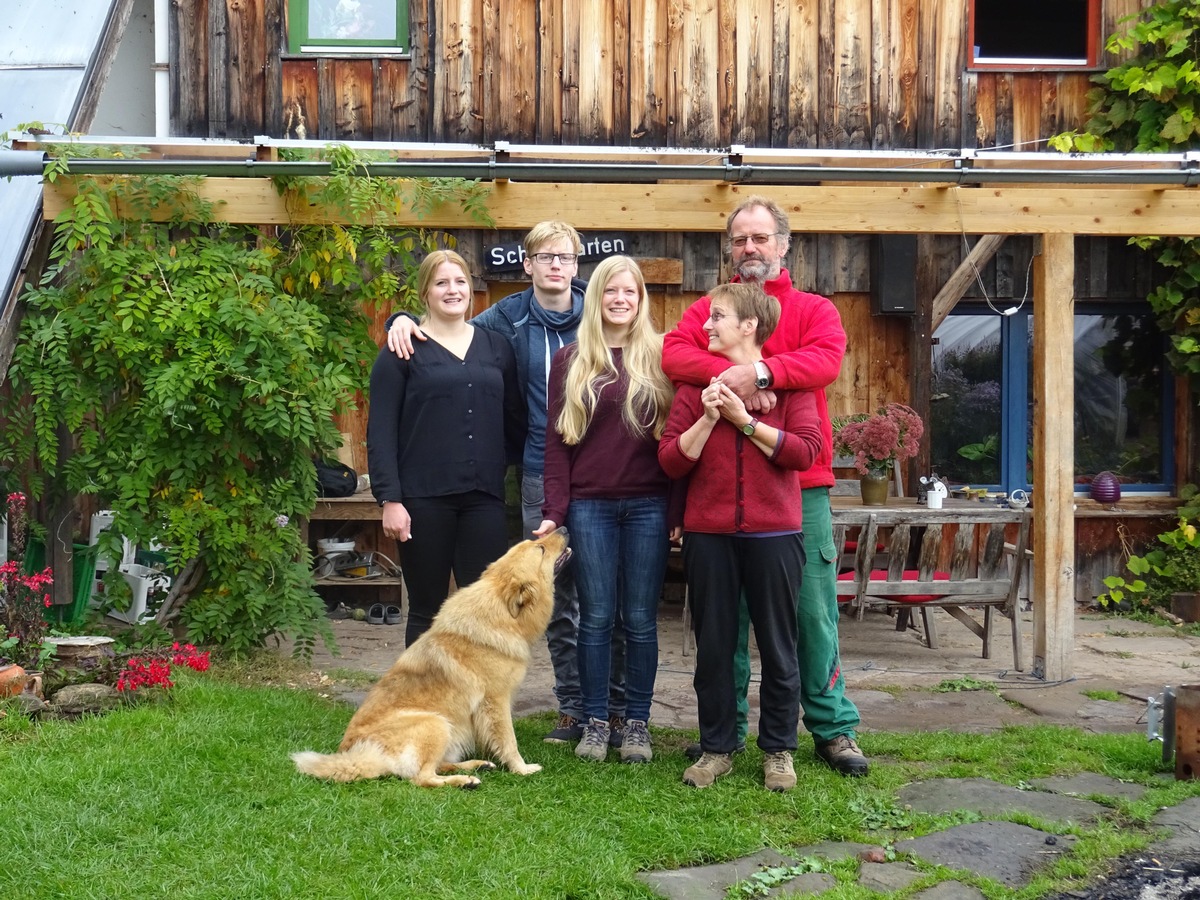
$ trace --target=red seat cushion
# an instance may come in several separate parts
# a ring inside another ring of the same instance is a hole
[[[911,595],[881,595],[894,602],[917,603],[939,599],[943,595],[913,594]],[[883,569],[877,569],[870,571],[870,581],[888,581],[887,570]],[[901,581],[917,582],[919,575],[918,570],[903,570]],[[949,573],[942,571],[935,571],[933,575],[933,581],[950,581]],[[845,572],[838,575],[838,581],[855,581],[855,572]],[[849,601],[849,597],[843,599]]]

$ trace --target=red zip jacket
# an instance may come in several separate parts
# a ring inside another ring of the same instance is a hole
[[[832,470],[832,428],[824,389],[838,377],[846,347],[846,338],[836,307],[823,296],[796,290],[786,269],[782,269],[779,277],[763,284],[764,290],[781,302],[781,317],[777,328],[763,347],[764,360],[772,375],[772,389],[776,391],[795,390],[812,391],[815,396],[822,438],[818,459],[799,476],[801,488],[834,486],[835,480]],[[710,299],[704,295],[686,310],[678,326],[664,336],[663,369],[676,384],[705,385],[731,365],[729,360],[708,350],[709,342],[703,326],[709,315]]]
[[[800,471],[810,467],[821,451],[823,438],[818,419],[817,391],[781,391],[778,405],[759,420],[780,430],[780,441],[770,459],[741,431],[723,418],[716,423],[696,461],[685,455],[679,445],[680,436],[704,415],[700,387],[683,384],[675,397],[658,453],[661,468],[673,479],[689,476],[684,517],[684,531],[721,534],[744,533],[794,532],[802,530]]]

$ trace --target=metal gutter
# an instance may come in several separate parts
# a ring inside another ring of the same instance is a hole
[[[765,165],[738,165],[727,159],[717,165],[659,165],[640,163],[615,164],[588,162],[423,161],[411,160],[366,163],[358,171],[365,176],[403,178],[452,178],[570,183],[653,183],[663,181],[721,181],[733,184],[791,185],[830,182],[878,182],[965,185],[1031,183],[1193,186],[1200,184],[1200,169],[1194,160],[1183,160],[1178,168],[1130,169],[981,168],[957,159],[953,168],[866,167]],[[70,172],[82,175],[137,175],[160,174],[223,177],[318,177],[330,175],[331,165],[324,161],[136,159],[80,159],[71,160]],[[0,152],[0,177],[18,174],[40,174],[46,156],[35,151]]]

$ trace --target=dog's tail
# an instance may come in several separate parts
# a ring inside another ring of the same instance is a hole
[[[331,754],[322,754],[312,751],[295,752],[291,756],[299,772],[319,778],[339,782],[347,782],[376,778],[391,774],[398,774],[394,759],[390,758],[377,743],[363,740],[345,751]]]

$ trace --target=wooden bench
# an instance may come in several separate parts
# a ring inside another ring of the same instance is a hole
[[[984,518],[962,511],[919,510],[906,513],[870,514],[860,530],[853,570],[840,576],[837,589],[840,602],[849,602],[860,621],[869,607],[900,612],[898,628],[906,627],[908,613],[920,612],[927,646],[937,649],[937,633],[930,610],[940,607],[982,639],[982,657],[992,658],[991,638],[993,610],[998,610],[1011,620],[1014,667],[1023,670],[1018,598],[1029,536],[1031,517],[1027,510],[992,511]],[[834,524],[835,549],[840,557],[845,544],[846,524]],[[965,610],[982,609],[982,623]],[[1007,541],[1006,533],[1016,531],[1015,541]],[[886,549],[880,553],[875,550],[880,542]]]

